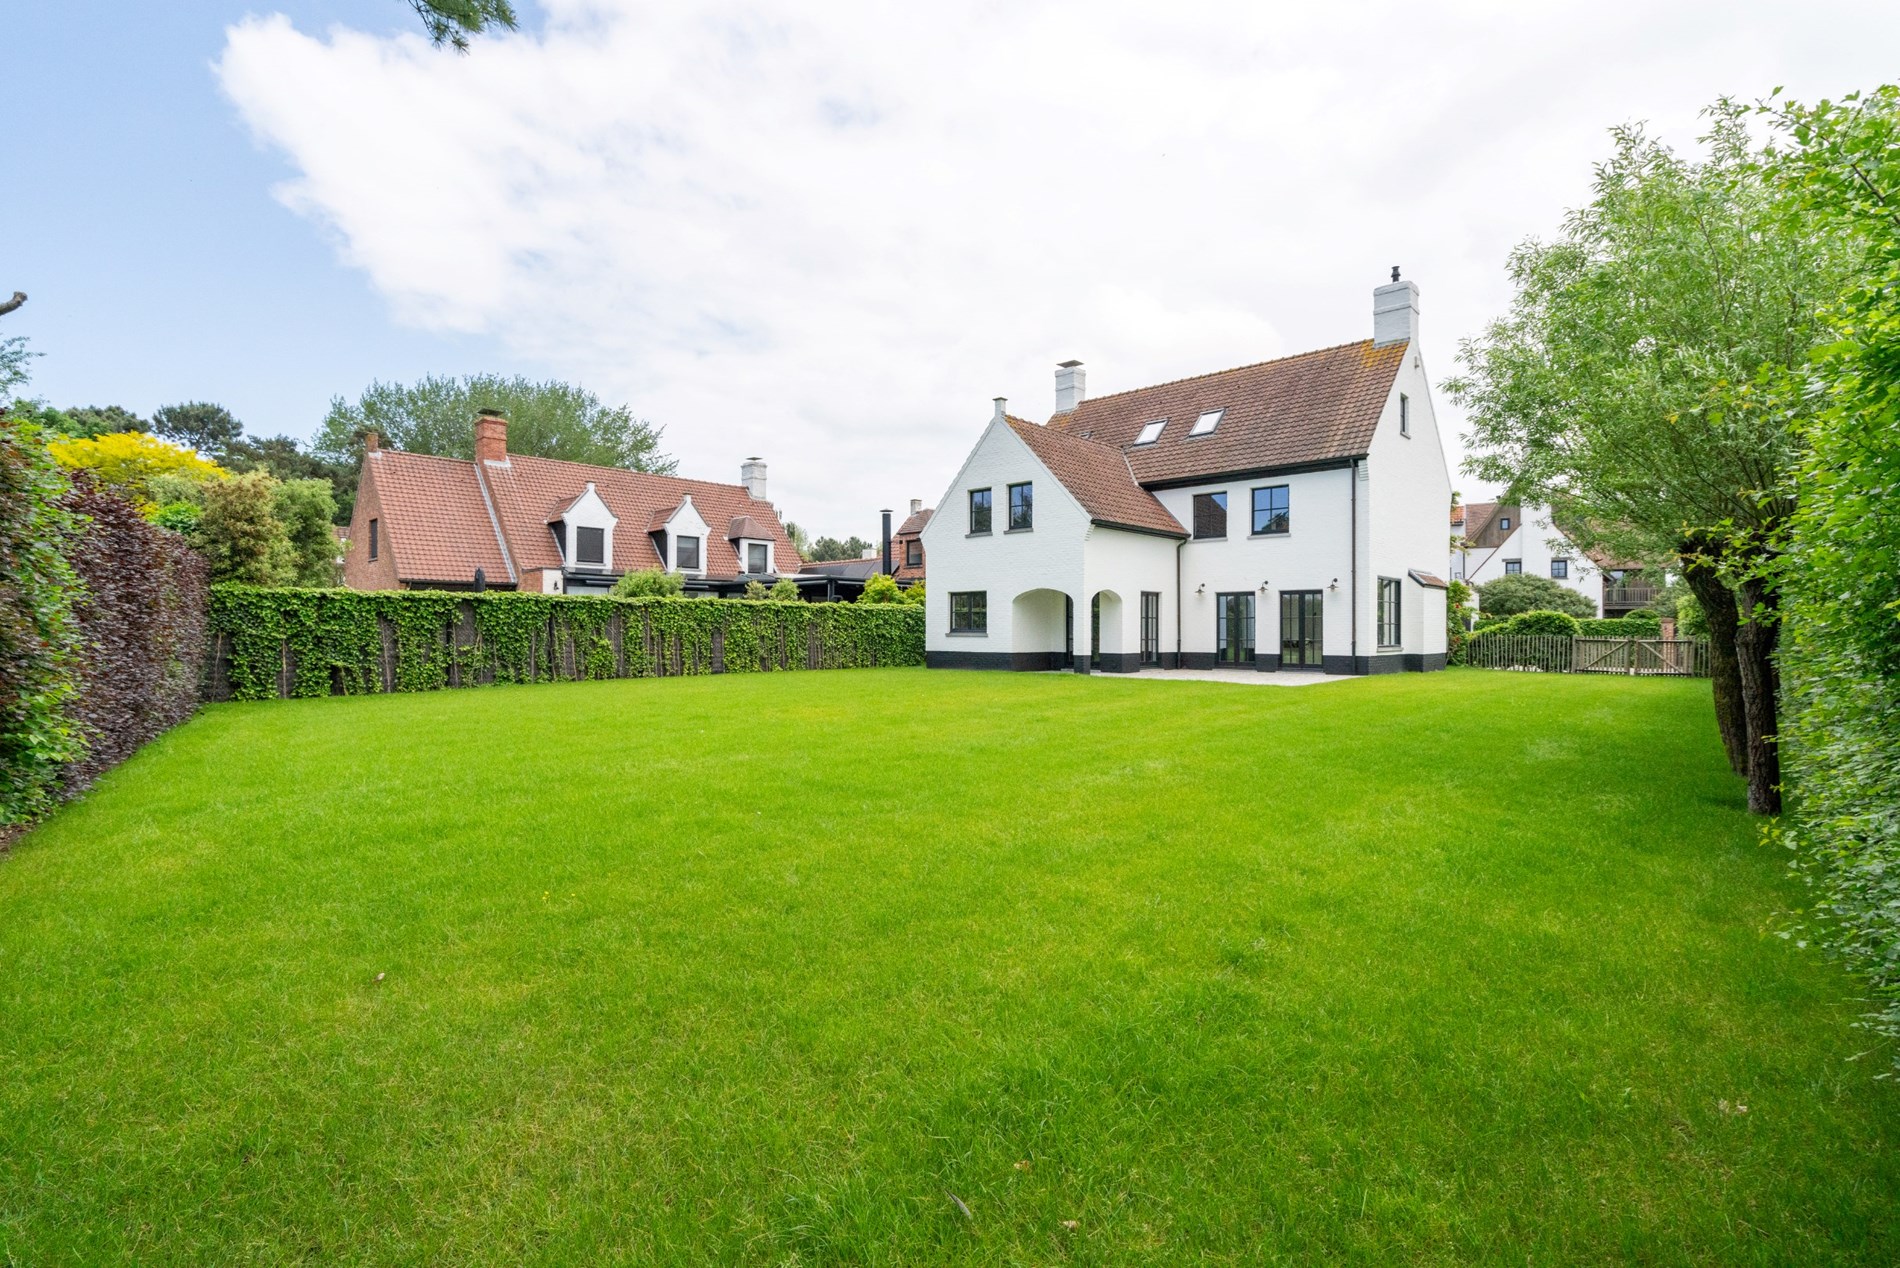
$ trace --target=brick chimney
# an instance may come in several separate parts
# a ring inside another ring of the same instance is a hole
[[[756,456],[745,460],[741,467],[741,482],[746,489],[749,497],[762,501],[767,500],[767,464]]]
[[[492,409],[480,409],[475,424],[475,457],[478,462],[503,463],[508,461],[506,440],[507,434],[507,421],[500,411]]]
[[[1055,411],[1059,413],[1073,411],[1085,398],[1085,371],[1081,362],[1076,360],[1070,360],[1058,364],[1055,374],[1056,397]]]
[[[364,443],[366,452],[375,452],[379,450],[380,444],[379,434],[373,430],[368,430],[364,436]]]

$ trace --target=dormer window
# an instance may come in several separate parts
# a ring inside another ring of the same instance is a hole
[[[701,538],[694,536],[681,536],[676,539],[675,554],[676,569],[683,572],[701,570]]]
[[[605,563],[605,530],[598,527],[578,526],[576,530],[576,560],[577,564],[600,566]]]
[[[769,547],[763,542],[752,542],[746,544],[746,572],[756,574],[763,574],[769,571]]]
[[[1166,425],[1167,419],[1162,419],[1146,423],[1141,429],[1134,443],[1138,446],[1150,445],[1156,443],[1160,437]]]
[[[1211,434],[1223,419],[1224,409],[1215,409],[1202,412],[1198,417],[1188,433],[1189,437],[1197,437]]]

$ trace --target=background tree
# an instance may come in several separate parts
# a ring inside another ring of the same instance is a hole
[[[802,527],[792,521],[784,521],[784,527],[789,539],[802,558],[810,558],[811,543],[808,535]]]
[[[151,432],[152,424],[135,413],[116,405],[102,406],[71,407],[61,411],[66,419],[64,434],[76,438],[92,438],[109,434],[132,432]]]
[[[1579,618],[1596,617],[1596,605],[1586,597],[1546,577],[1519,574],[1502,576],[1476,587],[1481,615],[1488,617],[1509,617],[1533,610],[1563,612]]]
[[[262,470],[281,481],[321,480],[329,486],[334,523],[348,525],[352,516],[357,470],[307,452],[297,440],[286,434],[262,439],[245,438],[236,443],[227,454],[224,465],[238,471]]]
[[[863,558],[865,551],[872,549],[872,544],[854,535],[841,542],[833,537],[820,537],[812,542],[809,553],[801,548],[800,554],[809,561],[819,562],[853,560]]]
[[[309,452],[347,472],[343,496],[353,500],[356,475],[361,469],[365,432],[374,430],[390,448],[464,459],[473,458],[473,421],[479,408],[499,409],[508,419],[508,444],[511,452],[661,474],[674,473],[677,463],[659,449],[663,431],[634,416],[628,406],[606,406],[591,391],[558,381],[536,382],[520,376],[475,375],[457,379],[432,375],[413,384],[373,383],[354,404],[335,397]]]
[[[55,439],[49,447],[53,457],[66,469],[87,471],[97,484],[116,491],[141,508],[177,496],[157,493],[155,483],[160,477],[176,477],[195,484],[216,481],[226,476],[225,470],[193,449],[142,433],[116,433],[89,439]]]
[[[214,460],[221,460],[243,436],[243,425],[223,406],[208,402],[188,402],[160,407],[153,415],[151,430],[158,435],[185,445]]]
[[[292,551],[292,575],[288,584],[315,587],[335,586],[338,581],[336,564],[339,548],[332,527],[336,511],[330,483],[322,479],[297,479],[275,482],[272,492],[272,511],[283,526]]]
[[[285,527],[276,514],[275,481],[264,472],[250,472],[206,486],[199,535],[200,546],[209,561],[212,582],[235,582],[263,586],[289,585],[297,575],[297,556]]]
[[[1791,510],[1784,480],[1798,453],[1794,424],[1809,408],[1797,372],[1825,332],[1818,314],[1847,274],[1842,236],[1816,231],[1789,194],[1764,175],[1762,156],[1751,147],[1740,109],[1725,101],[1710,109],[1706,159],[1687,162],[1634,126],[1614,130],[1614,154],[1597,169],[1591,202],[1568,215],[1557,241],[1524,243],[1512,253],[1509,269],[1516,291],[1509,314],[1460,346],[1461,374],[1446,387],[1470,412],[1474,453],[1467,469],[1553,507],[1582,548],[1600,547],[1621,558],[1675,562],[1696,592],[1712,628],[1729,618],[1713,591],[1725,589],[1734,596],[1734,660],[1717,684],[1718,709],[1743,715],[1722,720],[1725,742],[1742,734],[1746,752],[1730,754],[1748,773],[1750,808],[1765,814],[1779,809],[1773,595],[1766,581],[1777,531]]]
[[[460,52],[469,51],[470,37],[494,29],[515,30],[518,18],[508,0],[410,0],[410,4],[422,20],[432,42],[438,46],[447,43]]]

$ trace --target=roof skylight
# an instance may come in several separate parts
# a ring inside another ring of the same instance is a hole
[[[1138,445],[1149,445],[1155,443],[1159,438],[1166,424],[1166,418],[1146,423],[1141,429],[1134,443]]]
[[[1222,419],[1225,409],[1215,409],[1201,413],[1188,433],[1190,437],[1206,435],[1214,431]]]

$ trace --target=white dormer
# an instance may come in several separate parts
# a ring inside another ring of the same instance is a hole
[[[613,536],[618,521],[600,497],[594,483],[588,482],[583,492],[549,519],[549,526],[560,548],[564,569],[571,571],[608,573],[613,570],[614,550]]]
[[[742,573],[752,575],[776,574],[775,537],[770,528],[752,516],[738,516],[731,519],[727,535],[736,553]]]
[[[705,575],[709,546],[709,527],[688,495],[677,505],[657,512],[648,526],[656,548],[666,570],[689,575]]]

